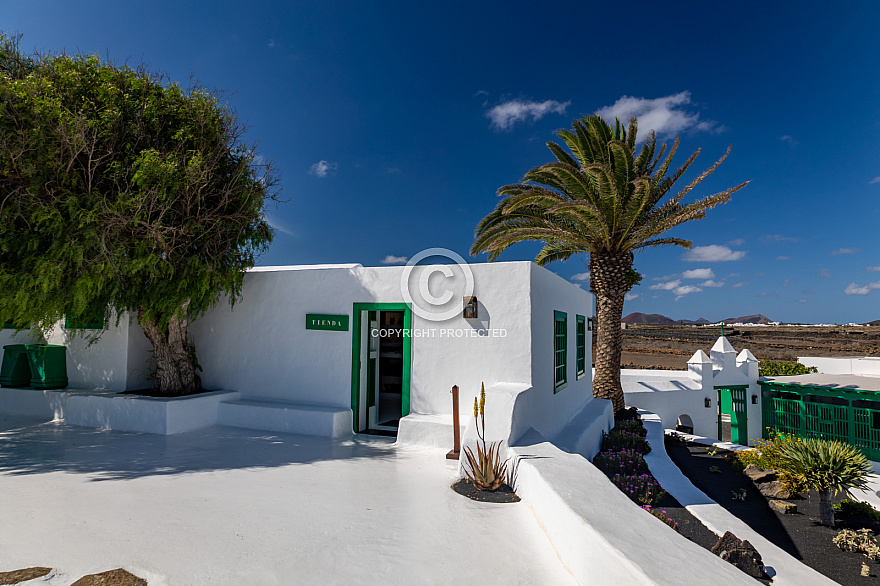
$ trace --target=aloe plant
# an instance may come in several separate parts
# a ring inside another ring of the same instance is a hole
[[[479,440],[477,444],[477,452],[476,457],[469,447],[465,447],[465,454],[470,470],[465,470],[467,477],[478,489],[492,491],[496,490],[504,483],[507,472],[507,459],[501,461],[500,455],[501,441],[490,443],[487,448],[485,437],[485,387],[482,383],[479,401],[475,397],[474,404],[474,413],[476,428]]]
[[[834,511],[831,501],[832,493],[844,492],[851,497],[850,488],[866,489],[868,476],[872,470],[868,461],[858,449],[842,442],[809,438],[784,444],[778,453],[779,469],[802,479],[808,488],[816,490],[819,494],[821,523],[830,527],[834,522]]]

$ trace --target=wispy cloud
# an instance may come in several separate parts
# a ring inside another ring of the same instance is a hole
[[[722,287],[725,285],[724,281],[715,281],[710,279],[703,282],[699,284],[700,287],[717,288]]]
[[[401,173],[401,169],[397,167],[387,167],[385,170],[386,173],[390,175],[398,175]]]
[[[321,160],[310,167],[309,173],[318,177],[326,177],[330,173],[334,171],[338,168],[338,163],[324,160]]]
[[[798,242],[800,238],[794,237],[789,237],[777,234],[770,234],[762,237],[761,240],[765,242]]]
[[[739,282],[731,286],[731,288],[741,288],[746,286],[750,283],[748,282]]]
[[[798,299],[797,302],[800,303],[806,303],[809,302],[805,299]]]
[[[630,301],[635,299],[639,297],[641,295],[638,293],[628,293],[624,296],[626,301]]]
[[[802,294],[807,295],[814,295],[815,293],[815,291],[811,289],[804,289],[802,292]]]
[[[498,104],[489,110],[486,115],[492,122],[491,127],[497,131],[506,130],[518,122],[529,120],[536,121],[551,113],[564,115],[571,101],[561,102],[554,100],[546,100],[541,102],[518,99],[514,99]]]
[[[794,283],[794,281],[790,279],[786,279],[781,282],[783,287],[789,287],[793,285]]]
[[[738,239],[731,240],[726,243],[727,244],[731,246],[740,246],[744,244],[745,244],[745,239],[741,238],[736,238]]]
[[[762,292],[757,295],[760,297],[778,297],[779,295],[779,291],[777,290],[773,290],[775,291]]]
[[[409,257],[403,256],[388,255],[380,261],[381,264],[386,265],[403,265],[407,263]]]
[[[714,279],[715,275],[709,267],[704,269],[700,269],[686,270],[681,274],[682,278],[689,279]]]
[[[673,135],[687,130],[717,132],[725,130],[717,122],[709,120],[700,120],[699,113],[687,110],[686,107],[691,104],[691,95],[689,91],[684,91],[676,94],[653,99],[639,98],[624,95],[611,105],[598,109],[596,113],[607,121],[613,123],[616,118],[626,125],[633,116],[638,118],[639,129],[643,134],[653,129],[658,137]]]
[[[867,295],[870,291],[880,289],[880,281],[869,283],[863,286],[860,286],[855,283],[851,283],[845,288],[844,293],[847,295]]]
[[[831,255],[852,254],[860,252],[860,248],[840,248],[831,252]]]
[[[681,285],[681,280],[677,279],[675,280],[663,283],[658,283],[649,287],[649,289],[654,290],[672,290],[676,288]]]
[[[833,274],[826,268],[822,268],[819,273],[820,277],[825,278],[832,278]]]
[[[278,232],[280,232],[289,236],[295,236],[294,232],[288,228],[274,216],[271,214],[266,213],[264,217],[266,222],[268,223],[271,228]]]
[[[787,256],[777,256],[776,259],[777,261],[781,261],[790,260],[791,257]]]
[[[873,184],[880,183],[880,176],[877,176],[869,182],[869,184]]]
[[[798,145],[800,143],[790,135],[784,135],[780,137],[781,141],[786,143],[790,145],[789,146],[793,147]]]
[[[876,272],[880,271],[880,266],[865,266],[866,270],[870,272]]]
[[[269,39],[269,41],[267,43],[267,47],[271,48],[275,47],[276,43],[275,43],[274,39]]]
[[[585,272],[583,273],[579,273],[572,275],[571,280],[574,281],[585,281],[589,279],[590,274],[589,272]]]
[[[686,295],[703,291],[700,287],[692,285],[684,285],[674,289],[673,292],[676,295],[675,300],[676,302]]]
[[[682,260],[689,262],[712,262],[733,261],[742,259],[746,255],[746,251],[732,251],[729,247],[720,245],[710,245],[706,246],[698,246],[686,251],[682,256]]]

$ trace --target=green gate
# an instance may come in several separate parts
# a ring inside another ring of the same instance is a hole
[[[725,429],[728,418],[730,426],[730,442],[742,445],[748,445],[747,404],[746,399],[748,386],[742,385],[715,387],[718,392],[718,439],[725,439]]]
[[[840,441],[862,449],[868,459],[880,461],[880,399],[876,392],[781,383],[768,381],[758,381],[762,388],[763,436],[767,438],[771,430],[804,438],[808,437]]]

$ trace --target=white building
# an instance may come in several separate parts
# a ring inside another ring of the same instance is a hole
[[[607,430],[612,420],[610,401],[592,399],[590,335],[587,326],[592,306],[592,295],[532,262],[504,262],[487,264],[427,265],[370,268],[357,265],[258,267],[247,273],[241,299],[232,307],[224,300],[191,326],[204,388],[234,392],[216,400],[214,423],[252,428],[335,437],[361,432],[398,433],[400,441],[452,447],[451,387],[457,384],[461,391],[460,411],[462,428],[473,424],[473,400],[485,382],[487,426],[490,439],[516,440],[531,428],[551,439],[590,405]],[[124,318],[91,346],[82,338],[69,339],[60,323],[45,341],[66,345],[69,388],[115,391],[148,387],[150,347],[138,324]],[[9,329],[0,331],[0,344],[28,342],[27,334],[14,335]],[[157,432],[171,433],[192,428],[168,423]],[[107,416],[100,425],[119,429]],[[120,412],[118,401],[108,413]]]
[[[688,361],[688,371],[625,369],[621,370],[621,380],[627,405],[634,406],[656,413],[661,418],[664,428],[674,428],[679,425],[691,428],[696,435],[747,445],[762,437],[761,391],[758,384],[758,362],[749,350],[744,349],[738,355],[727,339],[721,336],[707,355],[700,350]]]

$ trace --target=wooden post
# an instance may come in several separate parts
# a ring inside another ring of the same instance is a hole
[[[447,453],[446,458],[449,459],[459,459],[460,453],[460,436],[459,413],[459,388],[456,384],[451,390],[453,402],[453,419],[454,445],[453,450]]]

